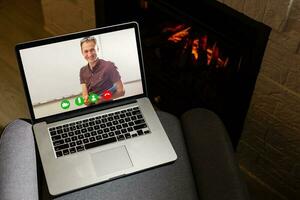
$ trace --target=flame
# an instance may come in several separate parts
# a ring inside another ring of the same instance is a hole
[[[188,36],[189,32],[189,30],[192,28],[190,27],[187,28],[181,31],[177,32],[168,38],[168,41],[173,41],[171,42],[177,43],[181,41],[181,40],[187,36]]]
[[[212,49],[207,48],[209,49],[205,50],[207,51],[207,65],[209,65],[211,61],[212,57],[212,51],[213,53]]]
[[[222,59],[220,56],[220,50],[217,44],[217,42],[214,43],[212,47],[208,47],[208,36],[204,35],[195,39],[193,39],[189,37],[191,26],[186,28],[185,24],[180,24],[174,27],[167,27],[163,29],[163,32],[171,32],[172,34],[168,39],[169,43],[170,42],[178,43],[184,39],[185,44],[184,42],[183,50],[185,51],[189,49],[191,50],[191,53],[193,57],[193,61],[195,65],[196,64],[198,60],[203,58],[199,58],[199,52],[202,51],[206,52],[207,62],[206,64],[209,65],[213,64],[216,68],[226,68],[229,62],[229,58],[227,57]]]
[[[194,41],[193,39],[192,48],[192,55],[193,55],[195,60],[197,61],[199,56],[198,53],[199,43],[199,39],[195,39]]]

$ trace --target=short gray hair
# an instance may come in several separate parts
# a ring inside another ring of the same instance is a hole
[[[84,37],[84,38],[80,40],[80,45],[82,49],[82,45],[83,43],[89,41],[93,41],[96,45],[97,43],[97,41],[95,37],[93,36],[87,36],[89,37]]]

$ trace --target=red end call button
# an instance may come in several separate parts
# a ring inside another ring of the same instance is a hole
[[[112,97],[112,93],[108,90],[107,90],[103,92],[103,95],[102,95],[105,100],[110,100]]]

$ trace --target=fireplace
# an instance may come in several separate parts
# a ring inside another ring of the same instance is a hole
[[[243,127],[244,120],[246,116],[267,41],[270,32],[270,28],[243,15],[215,1],[201,1],[196,4],[189,0],[182,1],[152,0],[142,1],[124,1],[117,3],[125,6],[119,5],[117,9],[111,1],[104,1],[101,6],[96,4],[96,8],[104,5],[104,15],[99,16],[96,11],[97,26],[112,24],[134,20],[140,23],[145,69],[147,77],[150,98],[153,104],[160,109],[179,116],[187,110],[196,107],[203,107],[212,110],[221,117],[230,135],[233,146],[237,146]],[[120,9],[125,7],[131,10]]]

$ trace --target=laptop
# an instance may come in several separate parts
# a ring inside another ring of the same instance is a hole
[[[59,195],[92,185],[107,181],[175,161],[177,156],[147,95],[146,84],[138,24],[134,22],[120,24],[19,44],[16,45],[16,54],[33,124],[33,130],[50,194]]]

